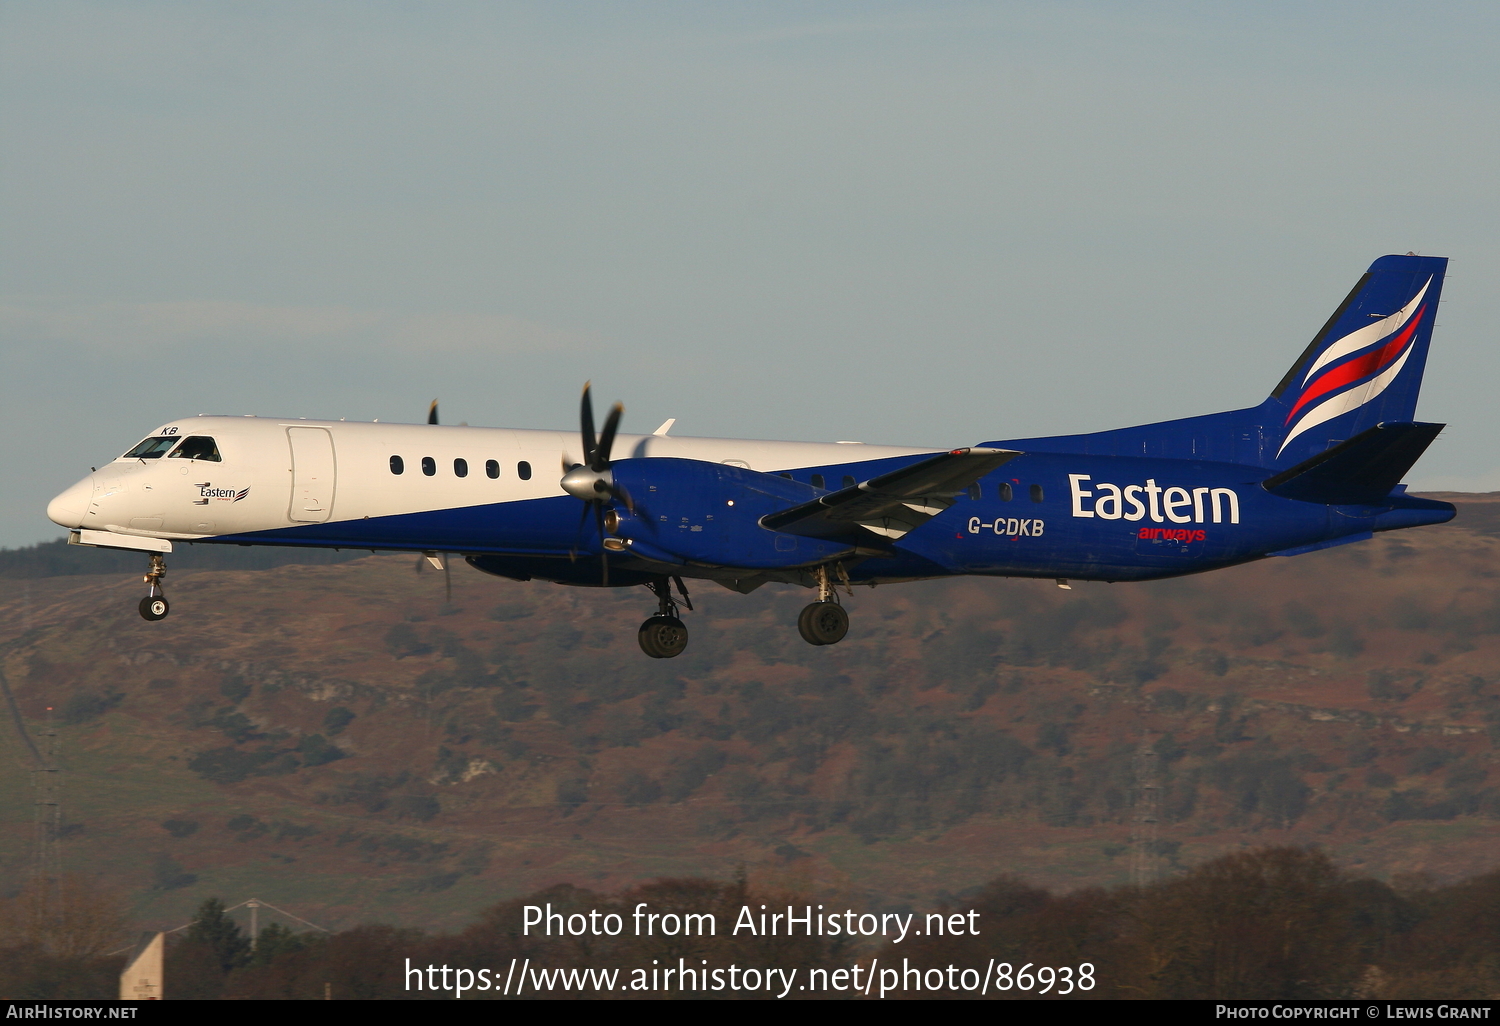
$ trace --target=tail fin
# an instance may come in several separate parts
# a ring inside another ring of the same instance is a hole
[[[1376,259],[1268,398],[1257,407],[1082,435],[994,440],[984,446],[1029,451],[1210,460],[1285,470],[1383,423],[1412,423],[1447,263],[1447,258],[1390,255]]]
[[[1447,262],[1446,257],[1388,256],[1376,260],[1278,385],[1262,408],[1268,415],[1262,423],[1266,441],[1275,443],[1271,466],[1292,466],[1381,424],[1413,421]]]

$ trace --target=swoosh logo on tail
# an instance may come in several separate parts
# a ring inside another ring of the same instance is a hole
[[[1409,303],[1399,310],[1382,319],[1358,329],[1341,338],[1325,349],[1310,366],[1303,379],[1304,385],[1321,368],[1372,344],[1396,332],[1408,321],[1423,299],[1433,279],[1431,275]]]
[[[1406,327],[1386,344],[1327,372],[1305,389],[1284,422],[1289,424],[1302,408],[1318,398],[1368,375],[1380,372],[1396,359],[1411,341],[1425,311],[1424,306]]]
[[[1318,356],[1304,377],[1304,388],[1286,417],[1285,425],[1298,420],[1277,451],[1278,457],[1294,439],[1312,428],[1358,408],[1379,396],[1401,372],[1411,353],[1413,340],[1427,309],[1421,302],[1433,280],[1431,275],[1415,296],[1403,308],[1371,325],[1355,330],[1332,344]],[[1355,358],[1317,374],[1323,368],[1363,350],[1369,350]]]

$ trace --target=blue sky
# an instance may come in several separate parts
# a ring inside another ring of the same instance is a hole
[[[1098,429],[1257,403],[1375,256],[1410,250],[1453,258],[1420,414],[1452,425],[1411,476],[1416,486],[1500,490],[1495,333],[1500,222],[1500,8],[1492,4],[884,4],[36,3],[0,2],[0,400],[7,436],[0,544],[19,545],[61,534],[42,515],[47,498],[169,417],[202,412],[417,421],[436,395],[449,422],[572,429],[581,381],[627,404],[627,428],[646,430],[677,416],[677,433],[955,445],[999,437]]]

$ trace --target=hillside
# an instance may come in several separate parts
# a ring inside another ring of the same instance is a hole
[[[929,904],[1010,871],[1057,890],[1127,879],[1135,752],[1146,742],[1158,753],[1161,793],[1160,855],[1167,870],[1254,844],[1317,844],[1363,875],[1425,874],[1442,882],[1492,869],[1500,842],[1500,552],[1500,496],[1462,496],[1454,524],[1188,579],[1143,585],[1078,584],[1070,593],[1036,581],[958,580],[856,591],[848,640],[821,650],[802,643],[793,624],[806,593],[769,587],[746,597],[701,584],[688,652],[676,661],[650,661],[637,650],[634,630],[652,606],[644,590],[604,593],[455,572],[453,605],[445,606],[441,574],[413,572],[413,556],[370,556],[336,564],[176,571],[169,578],[172,618],[152,625],[136,616],[137,574],[14,578],[0,612],[5,676],[31,733],[53,718],[62,755],[65,865],[129,896],[141,925],[178,926],[209,893],[237,902],[254,894],[333,929],[370,919],[452,929],[478,907],[560,882],[614,891],[653,877],[694,874],[727,879],[742,865],[765,884],[850,894],[890,907]],[[0,877],[15,891],[32,858],[31,752],[8,724],[0,741]]]

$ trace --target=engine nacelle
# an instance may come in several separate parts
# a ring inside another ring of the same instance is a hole
[[[660,561],[759,569],[789,568],[819,563],[850,553],[853,545],[844,541],[816,539],[765,529],[758,524],[761,517],[813,499],[826,493],[801,482],[728,465],[679,458],[651,457],[617,461],[612,465],[613,481],[630,495],[635,510],[627,510],[621,502],[611,504],[613,533],[641,556]]]

